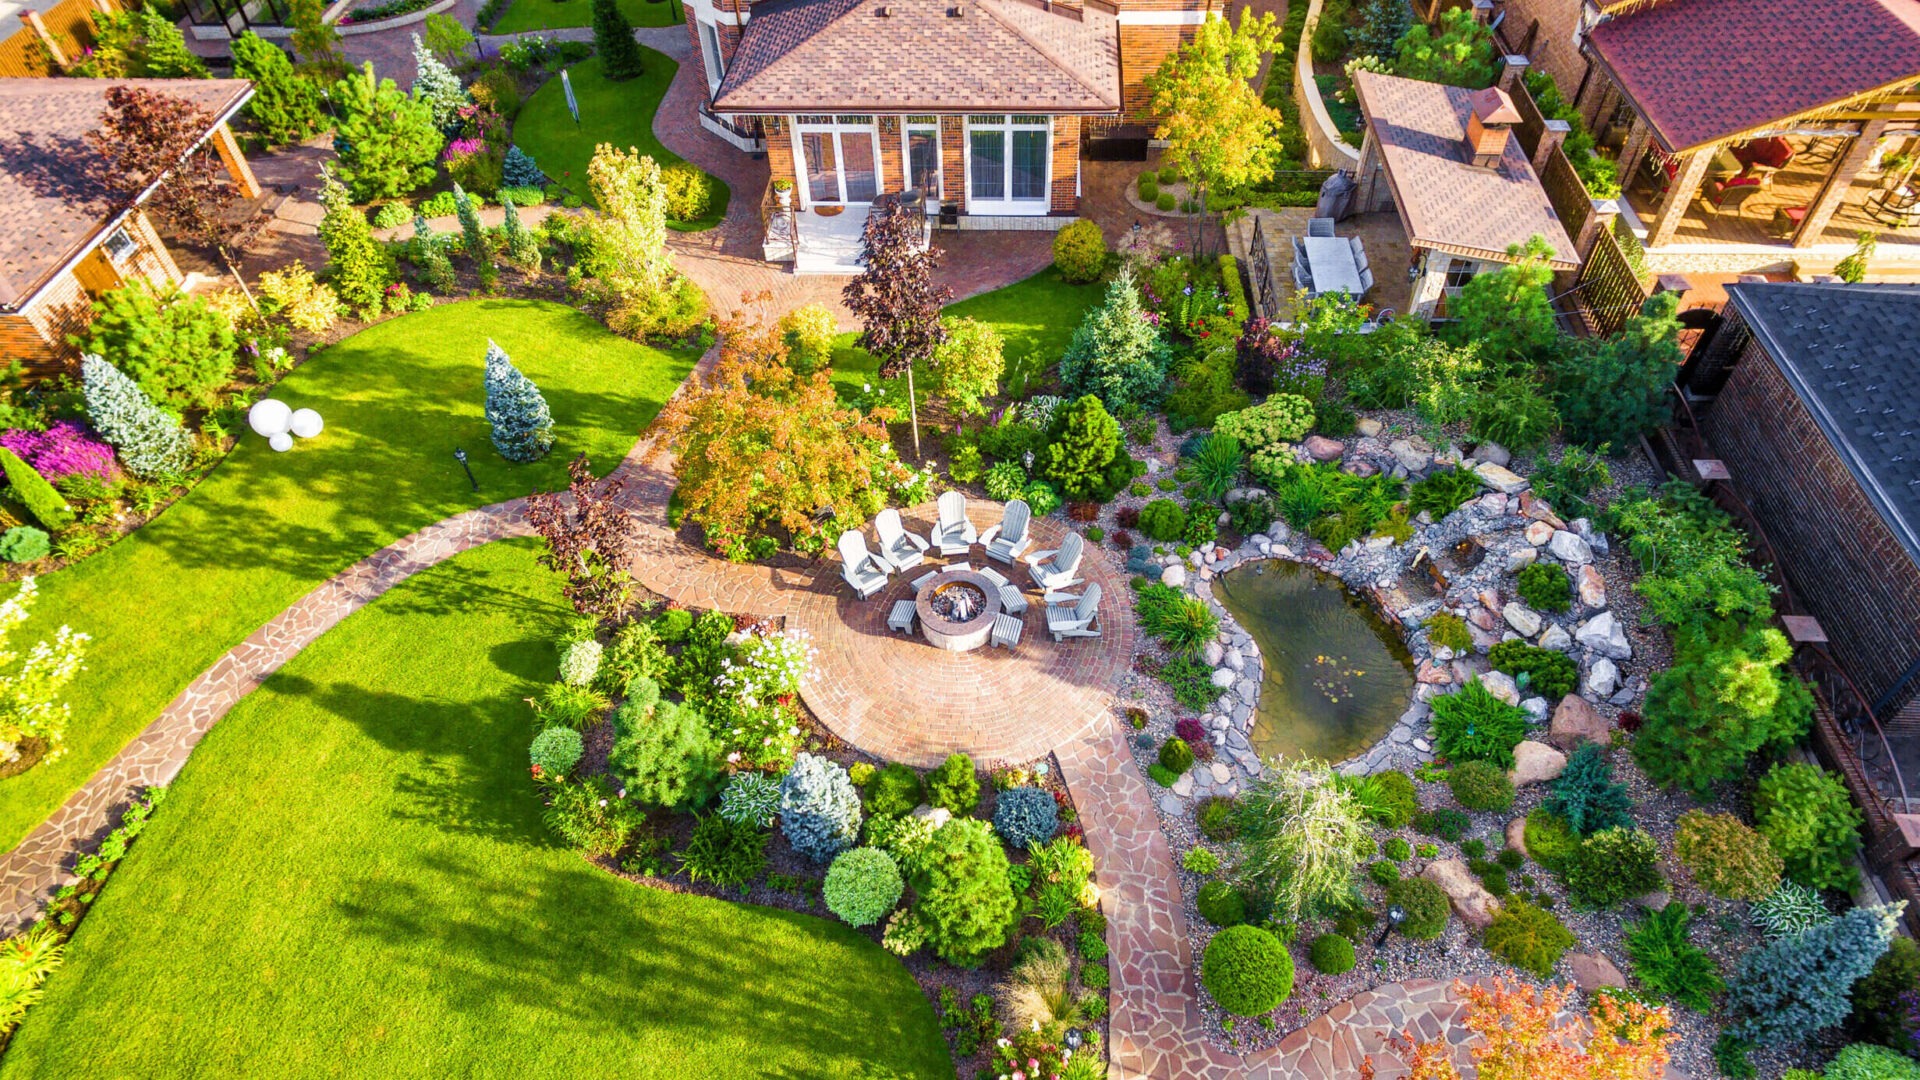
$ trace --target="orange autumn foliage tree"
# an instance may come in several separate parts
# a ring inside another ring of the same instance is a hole
[[[1472,1052],[1479,1080],[1658,1080],[1663,1075],[1674,1038],[1669,1011],[1663,1006],[1653,1008],[1603,995],[1594,999],[1586,1022],[1574,1021],[1561,1026],[1556,1022],[1572,992],[1570,986],[1537,991],[1527,985],[1496,979],[1489,986],[1456,982],[1454,992],[1468,1001],[1469,1013],[1463,1024],[1482,1039]],[[1446,1041],[1417,1043],[1408,1032],[1395,1046],[1407,1062],[1406,1080],[1460,1080]],[[1376,1070],[1370,1057],[1362,1063],[1361,1080],[1374,1080]]]
[[[661,417],[667,442],[676,453],[677,496],[687,516],[705,529],[708,545],[732,560],[770,555],[781,535],[802,551],[818,551],[826,537],[815,513],[830,506],[841,521],[869,518],[885,506],[889,489],[912,475],[893,453],[881,415],[870,416],[839,401],[825,368],[803,376],[791,366],[781,333],[763,320],[747,325],[736,320],[722,326],[722,356],[714,371],[670,404]]]

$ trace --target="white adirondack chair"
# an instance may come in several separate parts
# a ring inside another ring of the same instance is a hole
[[[991,558],[1011,565],[1030,548],[1032,540],[1029,527],[1031,515],[1030,507],[1024,500],[1016,499],[1006,504],[1002,520],[980,536],[980,542],[985,546],[987,555]]]
[[[965,494],[951,490],[942,494],[938,500],[938,521],[931,535],[932,542],[947,556],[966,554],[971,546],[977,539],[977,532],[967,516]]]
[[[1100,637],[1102,632],[1098,624],[1098,608],[1101,597],[1101,585],[1092,583],[1083,595],[1047,605],[1047,628],[1057,643],[1068,637]]]
[[[881,511],[874,520],[879,542],[878,556],[896,570],[905,570],[924,563],[925,553],[929,546],[928,541],[904,528],[898,511],[892,507]]]
[[[889,567],[869,550],[861,533],[856,530],[850,530],[840,535],[838,549],[843,561],[842,576],[863,601],[887,585]]]
[[[1031,575],[1036,585],[1046,591],[1055,591],[1079,584],[1080,580],[1076,575],[1082,559],[1084,540],[1079,532],[1069,532],[1059,549],[1037,552],[1027,557]]]

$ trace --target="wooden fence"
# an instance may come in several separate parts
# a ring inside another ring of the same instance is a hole
[[[1605,336],[1619,332],[1627,320],[1640,312],[1649,295],[1611,230],[1597,230],[1592,247],[1580,272],[1577,301],[1583,307],[1596,335]]]
[[[112,0],[61,0],[41,13],[41,19],[60,47],[67,52],[70,63],[81,50],[93,44],[94,26],[92,15],[102,5],[118,11],[122,6]],[[37,35],[20,19],[9,37],[0,42],[0,77],[43,77],[60,73],[53,70],[46,52]]]
[[[1578,241],[1593,209],[1592,197],[1562,148],[1556,146],[1548,156],[1541,171],[1540,180],[1554,211],[1570,237]]]

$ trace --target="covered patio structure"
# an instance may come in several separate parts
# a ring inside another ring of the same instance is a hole
[[[1874,234],[1882,261],[1920,267],[1920,200],[1912,165],[1920,140],[1920,6],[1907,0],[1638,0],[1607,7],[1608,18],[1589,31],[1585,50],[1594,67],[1579,100],[1591,127],[1616,146],[1628,216],[1655,269],[1757,269],[1788,260],[1824,270],[1853,248],[1858,233]],[[1698,264],[1665,264],[1690,253]],[[1718,255],[1726,265],[1700,260]]]

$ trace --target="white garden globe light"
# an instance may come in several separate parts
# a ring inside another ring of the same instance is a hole
[[[258,434],[269,438],[288,431],[292,411],[288,405],[276,399],[268,398],[255,403],[248,411],[248,421],[250,428]]]
[[[279,452],[289,451],[293,445],[293,437],[285,431],[273,434],[269,438],[269,443],[272,449]]]
[[[313,438],[323,430],[323,420],[318,412],[310,408],[303,408],[292,412],[289,422],[289,428],[292,434],[303,439]]]

